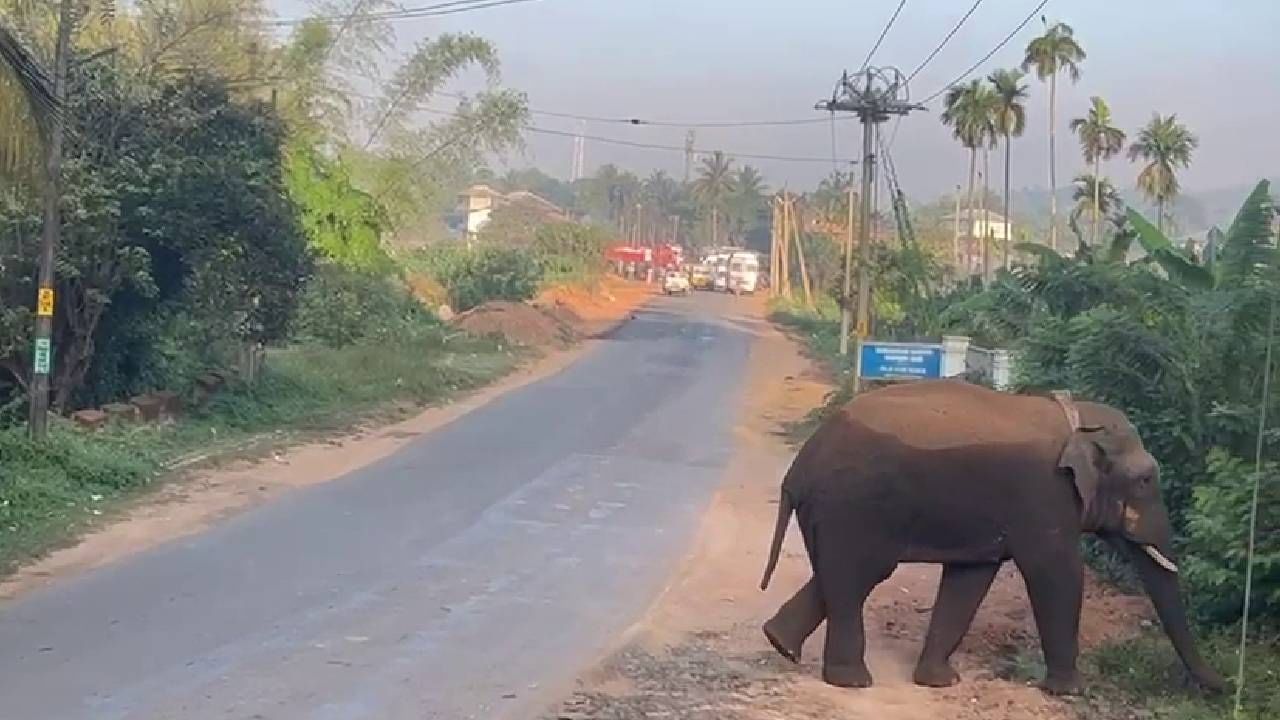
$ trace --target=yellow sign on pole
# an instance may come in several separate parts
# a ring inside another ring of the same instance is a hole
[[[51,288],[40,288],[38,292],[37,315],[41,317],[50,317],[54,314],[55,298],[54,290]]]

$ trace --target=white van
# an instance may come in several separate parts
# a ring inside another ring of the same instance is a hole
[[[752,294],[756,292],[759,281],[759,255],[753,252],[736,252],[729,257],[727,286],[729,291],[737,294],[741,293]]]

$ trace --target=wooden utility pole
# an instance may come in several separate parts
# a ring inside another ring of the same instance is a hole
[[[816,108],[830,112],[844,111],[857,113],[862,123],[863,141],[860,238],[858,271],[857,334],[860,340],[868,334],[870,326],[872,193],[875,186],[875,138],[878,125],[894,115],[902,116],[923,107],[910,103],[906,98],[906,79],[900,71],[892,67],[880,68],[868,67],[851,76],[845,72],[831,100],[819,103]],[[847,262],[843,306],[848,309],[852,303],[848,293],[850,268]],[[848,354],[848,340],[842,340],[842,354]],[[848,321],[842,312],[842,325],[847,328]]]
[[[812,308],[813,306],[812,290],[807,269],[802,240],[799,233],[793,199],[788,194],[787,205],[789,224],[795,243],[800,270],[802,287],[804,293],[806,306]]]
[[[790,266],[790,250],[789,235],[786,222],[786,204],[785,192],[783,197],[778,200],[779,214],[779,236],[781,240],[779,256],[782,295],[788,299],[792,298]]]
[[[53,315],[55,310],[54,265],[57,248],[60,242],[61,218],[60,210],[62,153],[65,130],[65,104],[67,75],[73,20],[73,0],[61,0],[59,14],[52,84],[56,112],[51,119],[46,154],[46,171],[41,242],[39,258],[37,307],[33,351],[33,368],[30,386],[29,431],[32,439],[43,440],[47,434],[52,356]]]
[[[778,254],[779,246],[779,219],[777,199],[775,197],[772,203],[770,244],[769,285],[769,296],[778,297],[780,292],[779,281],[780,283]]]

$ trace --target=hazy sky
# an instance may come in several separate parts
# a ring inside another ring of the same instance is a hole
[[[472,31],[494,41],[502,56],[504,84],[527,92],[532,109],[684,122],[825,117],[812,106],[829,95],[843,68],[857,69],[899,0],[541,0],[447,17],[397,21],[396,28],[402,49],[423,37],[448,31]],[[1182,180],[1186,189],[1207,190],[1249,182],[1280,172],[1280,2],[1270,0],[1050,0],[1044,11],[1050,21],[1068,21],[1088,55],[1078,85],[1059,84],[1058,181],[1063,186],[1084,167],[1067,121],[1085,112],[1091,95],[1101,95],[1111,104],[1116,120],[1130,135],[1156,111],[1176,114],[1202,142]],[[902,120],[892,152],[904,190],[915,198],[932,197],[964,181],[966,156],[939,121],[939,102]],[[930,95],[990,50],[1038,4],[1038,0],[986,0],[949,44],[911,84],[914,98]],[[968,0],[909,0],[872,63],[914,68],[973,3]],[[788,127],[698,129],[699,149],[830,158],[832,147],[829,123]],[[1027,134],[1014,144],[1013,187],[1047,186],[1047,88],[1032,77]],[[611,161],[644,175],[658,167],[680,177],[684,160],[681,152],[628,148],[587,141],[587,171]],[[510,167],[534,165],[562,178],[570,172],[572,139],[529,134],[525,154],[506,159]],[[809,187],[831,170],[831,164],[754,161],[773,186]],[[649,143],[684,145],[685,129],[590,123],[586,133]],[[1017,65],[1027,41],[1042,28],[1038,17],[979,71]],[[859,125],[846,121],[838,123],[838,153],[847,158],[860,148]],[[1121,157],[1106,170],[1124,187],[1131,186],[1137,170]],[[533,124],[573,132],[578,122],[535,114]],[[299,0],[275,0],[281,16],[296,16],[304,6]],[[992,155],[992,182],[1000,182],[998,156]],[[405,0],[406,7],[434,4],[439,0]]]

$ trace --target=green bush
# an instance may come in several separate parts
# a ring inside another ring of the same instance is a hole
[[[464,311],[493,300],[521,301],[533,298],[543,277],[541,267],[533,255],[523,250],[493,245],[480,245],[473,248],[441,244],[417,253],[412,261],[416,267],[436,280],[446,289],[453,310]]]
[[[396,277],[360,271],[333,264],[320,266],[303,293],[296,322],[299,338],[315,340],[330,347],[342,347],[366,340],[384,342],[428,329],[438,328],[439,323]]]
[[[1187,559],[1183,564],[1184,576],[1197,600],[1196,607],[1204,618],[1220,622],[1233,622],[1240,617],[1243,604],[1250,510],[1255,477],[1254,463],[1215,448],[1208,458],[1208,477],[1193,489],[1191,507],[1187,515]],[[1280,618],[1280,465],[1267,461],[1262,469],[1257,526],[1259,530],[1254,561],[1252,611],[1255,617]]]
[[[532,250],[546,282],[560,282],[586,281],[596,278],[605,268],[605,252],[609,238],[608,234],[596,227],[567,222],[549,224],[539,227],[534,238]]]

